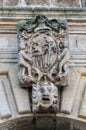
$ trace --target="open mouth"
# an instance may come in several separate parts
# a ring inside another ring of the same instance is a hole
[[[46,102],[49,102],[51,100],[49,98],[45,97],[43,97],[42,100]]]

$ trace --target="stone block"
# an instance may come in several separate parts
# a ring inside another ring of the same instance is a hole
[[[35,6],[39,5],[37,6],[41,5],[39,6],[45,6],[49,5],[49,1],[47,0],[28,0],[27,3],[27,5],[37,5]]]
[[[53,0],[52,2],[51,0],[51,5],[59,7],[79,7],[80,5],[79,4],[79,0]]]
[[[79,113],[82,100],[83,94],[85,87],[86,78],[83,76],[82,75],[79,81],[78,90],[75,97],[72,111],[72,116],[77,117]]]
[[[0,113],[1,119],[10,118],[11,117],[11,113],[7,99],[4,88],[4,84],[2,80],[0,78]]]
[[[21,114],[28,114],[30,111],[30,105],[29,96],[28,89],[25,89],[21,88],[18,80],[18,72],[17,74],[18,70],[18,66],[16,65],[13,67],[12,67],[9,73],[9,77],[11,84],[11,85],[13,92],[17,107],[18,113]]]
[[[3,0],[0,0],[0,6],[4,5],[3,4]]]
[[[17,0],[3,0],[3,6],[15,6],[17,4]]]
[[[64,7],[80,7],[81,5],[80,6],[81,2],[80,4],[79,0],[60,0],[62,1],[58,0],[52,0],[54,1],[50,0],[25,0],[25,3],[28,5],[43,6],[51,6]],[[12,1],[14,0],[3,0],[3,6],[14,6],[18,4],[18,0]],[[83,3],[84,3],[83,1],[82,5],[83,7]]]
[[[86,89],[85,87],[84,94],[82,99],[82,103],[80,109],[79,117],[86,119]]]
[[[78,89],[78,87],[80,76],[80,71],[76,68],[72,68],[74,69],[70,69],[69,83],[68,87],[64,88],[62,96],[62,102],[61,111],[65,113],[71,114],[71,113],[73,106],[74,101],[76,93]]]

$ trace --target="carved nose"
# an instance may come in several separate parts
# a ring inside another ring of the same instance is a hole
[[[44,91],[43,94],[43,96],[49,96],[48,92],[46,91]]]

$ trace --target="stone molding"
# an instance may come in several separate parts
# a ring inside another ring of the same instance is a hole
[[[18,21],[24,19],[31,19],[33,18],[40,13],[41,14],[47,14],[45,15],[49,18],[66,18],[68,22],[69,26],[69,33],[70,51],[70,66],[86,66],[86,52],[83,46],[85,44],[84,41],[81,47],[80,41],[81,43],[81,39],[79,39],[79,37],[83,37],[83,39],[85,39],[86,31],[86,9],[74,8],[51,8],[41,7],[43,8],[37,7],[33,7],[35,8],[29,7],[24,8],[12,7],[3,7],[5,8],[0,8],[0,33],[2,38],[2,33],[5,37],[5,34],[10,36],[11,33],[13,38],[15,34],[15,39],[16,39],[15,43],[17,44],[16,27]],[[14,49],[7,48],[7,50],[3,48],[3,52],[0,53],[2,53],[1,56],[2,58],[3,56],[3,61],[1,57],[0,59],[0,62],[13,62],[17,63],[17,55],[18,49],[14,47],[12,48]],[[7,54],[9,53],[7,60],[5,57],[5,54]],[[72,41],[72,37],[74,36],[75,41]],[[80,47],[77,46],[78,43]],[[7,42],[7,39],[6,41],[3,42]],[[10,50],[12,49],[13,51]],[[15,59],[14,57],[15,55]]]

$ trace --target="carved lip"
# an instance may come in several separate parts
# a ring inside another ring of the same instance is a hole
[[[49,101],[51,100],[47,97],[43,97],[42,100],[45,101]]]

